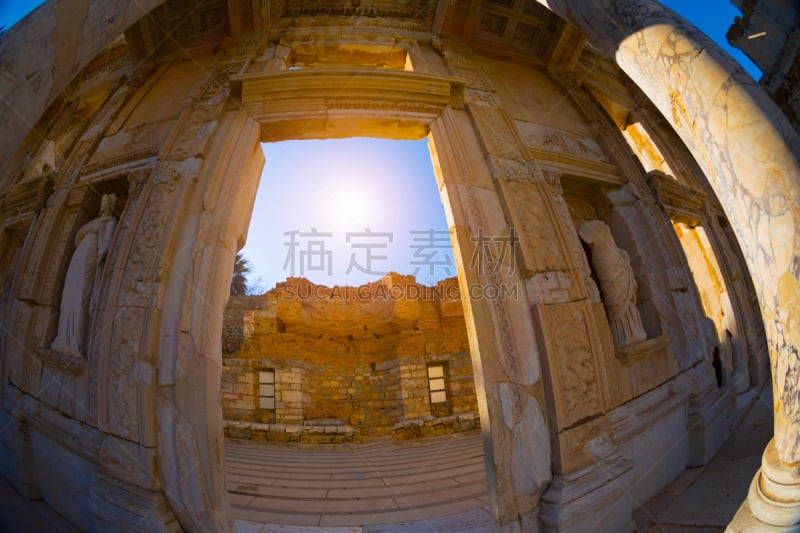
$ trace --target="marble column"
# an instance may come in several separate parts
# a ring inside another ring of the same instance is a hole
[[[766,330],[772,368],[775,405],[775,436],[765,452],[762,467],[753,482],[747,501],[737,516],[751,513],[762,522],[777,526],[800,524],[800,474],[796,467],[800,460],[800,354],[800,160],[800,138],[776,104],[729,56],[692,25],[654,0],[599,0],[591,2],[580,0],[537,0],[586,33],[589,40],[604,53],[612,57],[654,103],[692,152],[719,198],[741,244],[757,293]]]

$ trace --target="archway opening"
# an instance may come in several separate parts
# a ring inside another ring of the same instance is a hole
[[[236,520],[292,526],[356,526],[408,522],[437,523],[465,513],[489,523],[480,418],[466,325],[447,222],[439,196],[426,140],[348,139],[291,141],[263,144],[266,162],[254,205],[247,242],[237,257],[248,261],[250,283],[243,294],[232,294],[225,315],[221,396],[226,437],[226,485]]]

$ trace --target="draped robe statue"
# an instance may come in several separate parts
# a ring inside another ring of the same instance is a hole
[[[99,215],[79,229],[75,239],[75,249],[70,261],[64,283],[61,301],[57,335],[50,347],[54,351],[76,356],[81,355],[84,347],[84,338],[93,299],[93,291],[96,287],[102,270],[101,266],[107,254],[117,221],[112,214],[117,197],[111,193],[102,196]]]
[[[615,346],[619,348],[645,340],[647,335],[643,328],[640,314],[636,305],[637,284],[626,252],[617,247],[608,226],[603,221],[586,221],[578,229],[579,237],[591,247],[592,263],[599,280]]]

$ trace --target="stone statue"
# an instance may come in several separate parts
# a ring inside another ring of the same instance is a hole
[[[100,268],[106,257],[117,221],[112,214],[116,199],[115,194],[106,194],[102,196],[99,216],[79,229],[75,239],[75,250],[70,261],[65,280],[61,301],[57,335],[50,348],[55,351],[71,355],[80,355],[82,351],[87,320],[94,297],[93,291],[96,287],[102,268]]]
[[[647,335],[642,326],[641,317],[636,305],[637,284],[626,252],[617,247],[608,226],[603,221],[589,221],[582,223],[578,231],[580,238],[590,246],[593,265],[599,280],[615,346],[619,348],[647,339]]]

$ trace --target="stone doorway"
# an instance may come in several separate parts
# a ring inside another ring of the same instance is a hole
[[[460,290],[452,262],[442,266],[443,258],[452,258],[452,247],[443,217],[420,211],[441,206],[437,190],[399,181],[434,179],[426,140],[414,144],[363,140],[286,143],[264,147],[266,163],[257,198],[273,194],[281,201],[257,200],[254,215],[270,212],[269,221],[251,222],[245,258],[259,253],[258,240],[272,239],[272,264],[259,270],[288,276],[263,294],[232,295],[225,312],[222,345],[223,378],[221,391],[226,440],[226,483],[235,520],[296,526],[353,526],[414,521],[431,525],[440,516],[468,513],[469,520],[490,523],[477,401]],[[427,242],[424,251],[441,253],[436,265],[418,261],[416,272],[443,278],[437,282],[416,280],[411,256],[403,264],[393,255],[410,256],[401,246],[414,246],[414,231],[436,225],[436,242]],[[361,200],[376,203],[343,219],[342,213],[318,214],[318,210],[342,196],[337,186],[353,188],[362,174],[378,185],[361,182]],[[338,155],[355,147],[374,147],[394,169],[402,165],[423,175],[415,178],[396,171],[381,172],[379,165],[358,165],[352,152],[341,169]],[[357,228],[371,227],[378,247],[373,253],[386,259],[371,264],[338,240],[364,238]],[[391,272],[366,284],[351,283],[347,262],[342,262],[342,253],[371,273],[386,263],[406,274]],[[287,232],[297,246],[286,248],[286,234],[264,225],[285,223],[301,229]],[[399,156],[429,159],[427,173],[423,163],[400,161]],[[309,241],[319,247],[313,257],[302,245]],[[303,168],[294,177],[287,161]],[[290,185],[276,182],[276,178],[301,181]],[[284,219],[275,216],[289,202]],[[309,164],[315,156],[326,163]],[[438,195],[426,202],[425,193]],[[378,187],[393,191],[382,195]]]

